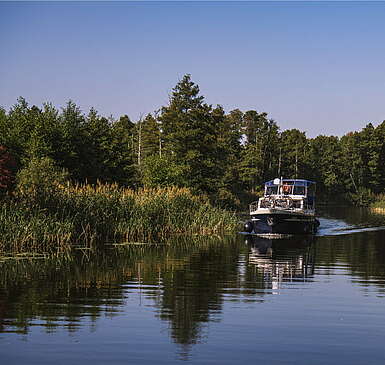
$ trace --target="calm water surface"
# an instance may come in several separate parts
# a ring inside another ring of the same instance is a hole
[[[285,240],[271,240],[239,235],[234,237],[185,240],[166,246],[112,248],[102,255],[80,254],[70,260],[7,260],[0,263],[0,364],[167,364],[185,362],[197,364],[234,364],[243,362],[269,364],[381,364],[385,362],[385,225],[385,217],[372,215],[365,210],[332,208],[321,212],[321,227],[317,237]]]

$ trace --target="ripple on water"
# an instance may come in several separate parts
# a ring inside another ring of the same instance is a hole
[[[317,236],[327,236],[346,235],[356,233],[376,231],[380,231],[385,230],[385,226],[374,225],[379,222],[365,222],[358,224],[349,224],[344,221],[345,220],[339,219],[323,218],[319,218],[320,224],[317,234]]]

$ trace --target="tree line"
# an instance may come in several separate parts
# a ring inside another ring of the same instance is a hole
[[[307,138],[305,133],[297,129],[280,130],[278,124],[265,113],[254,110],[243,111],[236,109],[226,113],[221,105],[212,106],[206,103],[197,84],[192,81],[190,75],[185,75],[177,84],[170,95],[168,104],[134,122],[126,114],[116,120],[111,117],[102,116],[93,108],[85,115],[74,102],[70,101],[60,111],[50,103],[45,103],[42,107],[30,106],[24,98],[19,98],[16,104],[7,111],[0,107],[0,192],[11,191],[19,173],[31,168],[48,159],[58,168],[65,170],[71,180],[82,183],[113,182],[136,189],[142,187],[174,186],[187,187],[197,194],[206,194],[214,204],[229,208],[237,208],[261,191],[264,181],[281,176],[285,178],[304,178],[317,181],[318,196],[327,201],[344,200],[365,205],[376,195],[384,192],[385,176],[385,121],[376,127],[370,123],[360,131],[348,133],[342,137],[320,135],[315,138]]]

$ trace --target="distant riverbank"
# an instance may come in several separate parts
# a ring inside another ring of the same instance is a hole
[[[385,214],[385,195],[383,194],[379,194],[376,198],[374,202],[370,205],[370,209],[374,212],[376,213]]]
[[[22,197],[6,198],[0,208],[0,253],[34,252],[51,254],[69,252],[75,247],[96,247],[107,242],[148,242],[162,240],[177,234],[215,234],[234,231],[238,221],[235,214],[212,206],[206,198],[194,195],[188,189],[176,188],[141,189],[137,191],[121,188],[114,184],[84,185],[73,186],[69,185],[59,185],[55,189],[38,196],[26,192]]]
[[[373,207],[369,208],[372,209],[370,210],[376,213],[385,214],[385,207]]]

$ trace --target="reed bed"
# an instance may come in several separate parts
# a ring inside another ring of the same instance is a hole
[[[237,218],[234,214],[212,206],[206,198],[194,195],[187,189],[182,188],[142,189],[137,191],[121,188],[113,184],[99,184],[95,186],[87,185],[74,185],[58,186],[55,190],[40,196],[29,197],[27,193],[21,198],[4,202],[0,208],[0,252],[42,252],[50,254],[58,252],[70,252],[75,246],[87,248],[95,247],[106,242],[135,241],[148,242],[163,240],[173,235],[180,234],[215,234],[233,231],[237,225]]]

